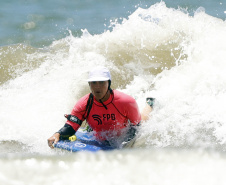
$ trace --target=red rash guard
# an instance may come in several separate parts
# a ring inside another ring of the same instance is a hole
[[[85,118],[87,101],[89,97],[89,94],[86,95],[79,100],[74,107],[71,113],[71,115],[75,116],[82,121],[86,120],[90,127],[95,131],[98,138],[102,140],[106,139],[101,133],[105,131],[109,133],[113,131],[117,132],[118,137],[121,133],[120,131],[130,125],[135,125],[139,124],[141,120],[141,116],[135,99],[128,95],[114,89],[112,94],[111,92],[109,99],[107,101],[103,102],[107,109],[99,102],[94,99],[91,110],[87,118]],[[75,123],[68,120],[66,123],[72,126],[76,132],[81,125]]]

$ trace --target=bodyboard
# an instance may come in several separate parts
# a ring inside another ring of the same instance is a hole
[[[67,150],[72,152],[85,151],[89,151],[93,152],[101,150],[110,150],[115,149],[115,148],[101,144],[97,141],[95,139],[95,135],[94,137],[93,132],[89,132],[85,131],[79,129],[76,133],[76,137],[77,137],[76,141],[65,140],[61,140],[56,144],[53,146],[56,148]]]

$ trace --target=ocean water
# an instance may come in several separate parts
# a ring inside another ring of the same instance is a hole
[[[0,2],[0,119],[0,184],[9,185],[27,185],[96,184],[101,185],[109,184],[116,185],[120,184],[131,185],[141,184],[170,185],[192,184],[207,185],[224,185],[226,181],[225,173],[226,167],[226,74],[226,4],[226,0],[188,1],[137,1],[133,0],[115,1],[91,0],[66,2],[62,0],[49,1],[37,0],[24,1],[11,1]],[[154,110],[150,114],[150,119],[142,124],[134,147],[129,149],[93,153],[85,152],[72,153],[55,149],[51,150],[47,144],[47,140],[53,133],[61,128],[65,121],[64,114],[69,113],[78,99],[89,91],[86,80],[89,70],[98,65],[103,65],[109,68],[112,74],[112,87],[129,94],[136,99],[141,112],[145,105],[145,98],[149,96],[157,98]]]

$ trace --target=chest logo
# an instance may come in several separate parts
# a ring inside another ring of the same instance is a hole
[[[102,123],[101,116],[95,114],[91,116],[93,117],[93,119],[98,122],[98,125],[101,125]]]

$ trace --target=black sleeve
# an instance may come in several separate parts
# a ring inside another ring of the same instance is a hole
[[[133,139],[136,135],[138,131],[137,127],[140,126],[140,122],[139,124],[131,126],[130,127],[127,134],[128,134],[128,136],[126,142],[127,142]]]
[[[75,134],[75,130],[72,128],[73,127],[67,124],[65,124],[64,127],[61,128],[57,133],[61,134],[60,135],[60,139],[66,139],[71,136]]]

